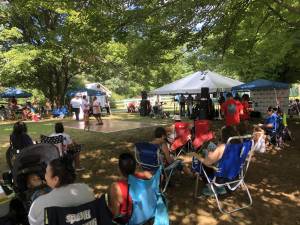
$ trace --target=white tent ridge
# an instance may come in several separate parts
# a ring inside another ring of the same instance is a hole
[[[182,94],[180,93],[187,94],[192,94],[201,93],[201,87],[208,87],[210,90],[210,92],[225,91],[230,91],[232,87],[237,85],[244,84],[242,82],[229,78],[208,70],[204,71],[199,71],[189,75],[183,78],[161,87],[150,92],[150,94],[163,95]]]
[[[94,90],[97,90],[103,92],[109,97],[111,96],[112,92],[110,90],[100,83],[90,83],[85,85],[86,87],[86,88]]]

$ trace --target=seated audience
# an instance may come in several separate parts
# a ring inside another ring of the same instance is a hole
[[[175,160],[173,156],[170,152],[170,150],[167,144],[167,133],[165,128],[161,127],[157,127],[154,132],[154,139],[150,142],[153,144],[158,145],[161,151],[162,159],[163,157],[164,166],[166,167],[173,163]],[[180,164],[179,162],[177,169],[182,170],[185,174],[190,175],[191,173],[191,172],[188,167],[187,167],[183,164],[182,160],[176,159],[176,160],[181,162]]]
[[[60,122],[59,122],[55,124],[55,133],[51,134],[50,137],[52,137],[62,135],[63,137],[63,148],[62,150],[63,152],[72,154],[74,157],[74,159],[76,171],[81,171],[85,169],[82,167],[80,167],[80,152],[74,152],[71,150],[72,148],[77,146],[78,144],[71,139],[70,135],[69,135],[64,132],[64,127],[62,123]]]
[[[45,208],[53,206],[66,207],[77,206],[94,200],[94,196],[93,192],[89,187],[89,186],[83,183],[74,183],[76,178],[75,170],[72,165],[72,161],[65,157],[61,158],[52,160],[47,167],[46,171],[45,178],[47,185],[53,190],[49,193],[41,196],[36,199],[31,205],[28,217],[30,225],[44,225],[44,212]]]
[[[195,152],[189,153],[187,154],[194,157],[198,159],[203,165],[208,176],[209,176],[213,175],[217,168],[216,167],[218,162],[222,157],[224,153],[228,139],[231,137],[239,135],[236,129],[237,128],[235,128],[231,126],[226,126],[228,127],[223,127],[221,131],[221,138],[220,142],[217,146],[212,142],[209,143],[206,149],[205,149],[199,154]],[[208,196],[214,195],[213,194],[213,193],[210,187],[211,186],[206,185],[203,189],[202,191],[203,195]],[[222,195],[227,193],[226,189],[223,187],[216,187],[216,190],[218,194]],[[207,183],[206,176],[205,178],[202,173],[204,183]]]
[[[229,127],[223,127],[221,130],[221,139],[219,144],[218,145],[214,145],[215,147],[215,149],[213,149],[213,143],[211,142],[208,149],[205,151],[203,155],[200,155],[195,152],[189,153],[188,154],[195,157],[205,165],[209,167],[214,167],[215,164],[222,158],[226,145],[227,142],[230,137],[237,136],[239,135],[235,128],[231,126],[227,126]]]
[[[267,112],[267,117],[264,123],[265,124],[259,124],[259,126],[263,128],[265,131],[267,136],[268,135],[269,135],[270,143],[272,144],[276,144],[276,137],[275,137],[277,126],[278,128],[278,116],[275,109],[271,106],[269,106]]]
[[[33,144],[33,142],[29,135],[27,133],[27,127],[25,123],[20,121],[19,121],[14,124],[12,135],[11,133],[10,138],[11,147],[16,150],[20,150],[28,146]]]
[[[265,132],[262,128],[258,126],[254,126],[253,129],[253,135],[254,147],[255,145],[254,151],[257,151],[262,153],[266,151],[266,137]]]
[[[146,171],[142,172],[136,172],[136,161],[134,157],[129,153],[124,153],[119,156],[119,169],[122,176],[122,179],[116,182],[112,183],[108,191],[109,207],[113,215],[114,221],[121,224],[127,224],[131,216],[132,212],[132,200],[129,194],[128,185],[127,180],[129,175],[133,175],[141,179],[151,179],[152,175],[151,173]]]
[[[26,192],[25,191],[27,201],[31,203],[32,202],[37,198],[42,195],[50,192],[51,190],[43,181],[38,175],[34,173],[31,173],[26,176],[27,189]]]

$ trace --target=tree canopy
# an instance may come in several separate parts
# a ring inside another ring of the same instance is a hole
[[[101,1],[93,0],[75,1],[11,0],[0,3],[0,77],[2,86],[18,86],[28,88],[36,88],[52,101],[61,102],[68,88],[82,84],[86,81],[99,81],[105,84],[118,94],[130,96],[136,95],[142,90],[148,90],[162,85],[190,72],[208,68],[246,81],[261,78],[290,82],[299,82],[300,64],[300,2],[295,0],[207,0],[203,1],[183,0],[130,0]]]

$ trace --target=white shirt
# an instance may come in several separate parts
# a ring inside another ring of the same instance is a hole
[[[73,98],[70,103],[73,109],[74,108],[80,108],[81,106],[81,101],[82,103],[81,99],[77,98],[79,99]]]
[[[86,112],[84,111],[89,111],[90,106],[89,105],[88,101],[84,99],[83,98],[81,106],[83,111]]]
[[[98,100],[94,100],[96,101],[93,101],[93,114],[99,114],[101,111],[100,106],[100,102]]]
[[[69,137],[71,136],[65,133],[54,133],[49,136],[52,137],[62,135],[63,137],[63,145],[67,145],[65,146],[72,144],[73,142],[71,138]]]
[[[69,185],[58,188],[53,189],[50,193],[43,195],[37,198],[31,205],[28,217],[30,225],[44,225],[44,210],[45,208],[54,206],[65,207],[77,206],[94,200],[94,195],[92,191],[87,184],[80,183],[69,184]]]

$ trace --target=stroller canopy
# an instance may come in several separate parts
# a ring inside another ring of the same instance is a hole
[[[46,165],[54,159],[59,158],[59,152],[56,146],[51,144],[37,144],[26,147],[20,151],[20,152],[17,156],[13,166],[12,172],[13,178],[16,182],[17,180],[18,175],[23,174],[29,172],[35,172],[31,170],[33,170],[42,165],[46,166]]]

